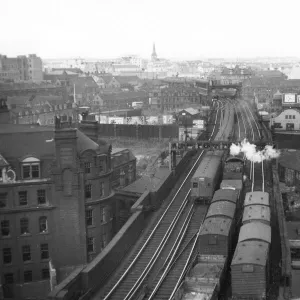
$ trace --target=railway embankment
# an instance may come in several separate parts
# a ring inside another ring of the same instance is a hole
[[[58,299],[71,300],[80,299],[89,299],[91,294],[100,288],[109,278],[123,261],[126,255],[135,244],[145,230],[145,228],[153,223],[159,213],[159,208],[163,209],[169,198],[170,200],[178,189],[180,184],[186,176],[195,159],[196,150],[192,150],[184,153],[182,157],[178,158],[175,170],[175,175],[173,172],[164,170],[165,174],[160,180],[160,184],[153,186],[151,190],[145,190],[131,208],[131,215],[127,221],[102,252],[97,255],[94,260],[82,268],[77,269],[73,272],[62,282],[52,290],[47,299]]]

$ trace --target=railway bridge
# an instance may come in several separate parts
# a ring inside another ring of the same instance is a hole
[[[232,143],[247,139],[263,148],[262,141],[270,142],[270,138],[265,131],[261,130],[258,120],[247,103],[243,101],[236,102],[227,100],[228,101],[217,101],[208,139],[199,141],[188,149],[193,155],[187,164],[188,170],[184,172],[173,190],[165,200],[161,199],[161,207],[147,219],[149,212],[144,209],[143,201],[150,195],[145,192],[141,198],[137,200],[132,211],[134,219],[147,220],[146,224],[140,221],[138,226],[145,226],[143,232],[134,238],[130,237],[128,232],[133,230],[133,219],[121,229],[119,236],[111,241],[111,253],[103,251],[93,262],[69,276],[64,285],[62,284],[51,292],[48,299],[78,299],[82,300],[91,299],[111,300],[118,299],[122,300],[163,299],[171,300],[176,299],[182,299],[185,292],[184,283],[185,277],[198,260],[198,237],[208,210],[206,205],[197,205],[190,200],[191,188],[191,178],[205,157],[208,150],[219,150],[228,151]],[[273,284],[268,290],[267,299],[277,297],[279,292],[275,285],[285,287],[289,285],[286,279],[289,275],[288,262],[283,256],[288,255],[287,244],[277,215],[280,208],[280,203],[274,202],[271,207],[273,216],[273,226],[279,230],[272,230],[272,240],[275,244],[271,248],[272,262],[271,267]],[[253,164],[246,162],[246,173],[250,179],[246,185],[246,191],[265,190],[272,194],[270,172],[272,166],[270,162]],[[171,163],[175,171],[177,153],[180,144],[174,143],[170,145]],[[230,290],[220,288],[224,298],[231,298]],[[111,268],[114,259],[118,259],[122,256],[119,266]],[[122,248],[129,243],[134,243],[123,253]],[[213,289],[212,296],[217,291]],[[207,166],[213,168],[208,162]],[[233,115],[237,116],[234,121]],[[224,113],[220,112],[224,109]]]

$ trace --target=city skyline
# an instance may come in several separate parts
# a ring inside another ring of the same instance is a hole
[[[14,19],[18,21],[11,22],[11,14],[4,14],[3,19],[4,24],[9,24],[0,39],[1,54],[9,56],[15,56],[23,54],[35,53],[44,59],[57,59],[71,57],[96,58],[108,59],[127,55],[132,53],[145,58],[150,58],[152,51],[153,42],[155,42],[158,56],[163,58],[187,60],[209,58],[234,58],[267,57],[298,57],[300,43],[296,39],[297,18],[291,17],[291,11],[297,8],[297,1],[287,0],[283,6],[277,1],[253,1],[241,7],[240,1],[234,0],[214,2],[187,0],[182,7],[182,3],[167,0],[162,2],[155,0],[150,2],[146,0],[131,0],[125,3],[119,0],[102,3],[95,0],[86,0],[83,6],[79,1],[64,0],[63,2],[30,0],[25,2],[18,0],[12,0],[2,3],[3,11],[14,11]],[[23,28],[28,34],[20,33]],[[29,18],[30,12],[35,17]]]

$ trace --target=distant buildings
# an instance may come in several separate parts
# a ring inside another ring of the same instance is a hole
[[[10,58],[4,55],[0,55],[0,81],[11,81],[15,82],[22,81],[41,82],[43,79],[43,66],[41,58],[31,53],[28,57],[24,56],[19,56],[15,58]]]
[[[249,78],[253,75],[253,73],[251,69],[247,68],[241,68],[238,66],[234,67],[236,68],[223,68],[223,69],[220,75],[222,84],[233,84],[240,83]]]

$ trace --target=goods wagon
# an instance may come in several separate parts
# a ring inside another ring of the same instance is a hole
[[[257,191],[253,191],[255,192],[250,192],[246,193],[245,197],[244,206],[253,205],[263,205],[268,206],[270,205],[269,200],[269,195],[267,192]]]
[[[206,219],[212,217],[220,216],[232,219],[234,219],[236,209],[236,205],[234,203],[227,201],[219,201],[211,203],[206,215]]]
[[[270,244],[271,242],[271,228],[269,225],[259,222],[251,222],[245,224],[241,226],[239,235],[238,242],[241,242],[249,240],[254,240],[266,242]]]
[[[232,190],[228,189],[224,190],[225,189],[220,189],[216,191],[215,192],[211,202],[223,201],[227,201],[231,202],[235,204],[237,204],[238,200],[239,200],[239,196],[240,194],[238,190]]]
[[[237,245],[231,265],[231,276],[232,298],[235,299],[247,298],[256,299],[265,299],[268,287],[269,261],[269,244],[262,241],[243,241]]]
[[[231,249],[232,237],[232,219],[226,217],[219,216],[215,217],[206,218],[200,230],[198,241],[198,251],[200,255],[221,255],[226,257]]]
[[[213,194],[219,183],[220,176],[221,174],[223,151],[208,151],[205,155],[196,171],[193,176],[191,180],[191,198],[192,200],[202,204],[208,204],[212,198]]]
[[[270,225],[270,208],[269,206],[261,205],[249,205],[244,208],[244,209],[242,221],[242,224],[245,224],[251,222],[261,222],[267,225]]]

